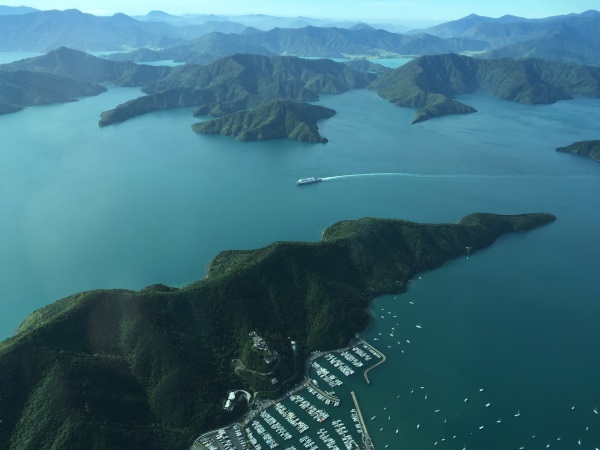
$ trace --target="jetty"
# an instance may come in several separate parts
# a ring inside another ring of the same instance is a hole
[[[383,353],[372,346],[367,342],[361,339],[363,346],[367,347],[372,354],[380,360],[374,364],[374,365],[366,369],[364,373],[364,377],[367,383],[370,384],[370,381],[368,377],[368,373],[373,369],[382,364],[386,361],[386,357]]]
[[[361,411],[358,402],[357,398],[354,392],[355,391],[351,391],[351,395],[353,400],[360,424],[363,432],[362,434],[363,444],[366,450],[375,450],[370,437]]]

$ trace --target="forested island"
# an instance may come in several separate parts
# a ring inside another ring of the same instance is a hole
[[[277,242],[261,249],[221,252],[211,263],[205,278],[180,289],[155,284],[137,292],[125,290],[101,290],[79,293],[33,312],[21,325],[16,335],[0,343],[0,400],[1,410],[0,447],[9,449],[92,448],[182,448],[197,434],[235,419],[243,410],[225,411],[221,405],[228,388],[242,388],[265,397],[275,396],[291,388],[303,375],[305,358],[312,350],[339,348],[367,326],[369,318],[365,308],[373,298],[384,293],[401,293],[417,273],[436,268],[449,259],[474,252],[492,244],[502,233],[528,231],[556,220],[551,214],[527,214],[510,216],[475,214],[463,218],[458,224],[419,224],[400,220],[367,218],[336,223],[324,231],[321,243]],[[231,362],[236,359],[252,364],[252,340],[247,336],[256,330],[279,355],[279,364],[272,374],[281,381],[274,386],[270,380],[247,371],[235,373]],[[297,351],[292,352],[288,336],[297,342]]]
[[[600,162],[600,140],[588,140],[586,141],[579,141],[564,147],[555,148],[557,152],[571,153],[578,155],[586,156],[590,157],[596,161]]]
[[[574,65],[536,59],[515,60],[507,58],[495,60],[478,59],[454,54],[422,56],[390,72],[384,74],[371,84],[370,88],[383,98],[399,106],[419,108],[412,123],[420,122],[430,118],[453,114],[475,113],[475,109],[454,99],[455,95],[477,92],[488,92],[500,99],[525,104],[549,104],[560,100],[571,99],[573,95],[600,97],[600,68],[588,66]]]
[[[318,130],[317,121],[335,115],[335,110],[319,106],[303,103],[298,103],[288,100],[276,100],[265,105],[254,109],[238,112],[222,117],[195,124],[192,127],[194,131],[204,134],[218,134],[236,137],[239,141],[264,140],[286,138],[299,141],[324,143],[328,140],[321,136]]]

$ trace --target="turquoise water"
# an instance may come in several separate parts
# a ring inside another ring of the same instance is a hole
[[[378,298],[372,305],[374,320],[365,337],[388,355],[388,362],[373,372],[371,387],[357,377],[344,386],[357,390],[365,416],[370,417],[386,406],[395,426],[369,429],[377,447],[447,448],[547,448],[580,448],[600,447],[600,417],[591,410],[600,404],[600,361],[597,356],[600,279],[598,275],[600,165],[588,159],[556,153],[553,148],[583,139],[595,139],[600,118],[600,100],[581,99],[534,107],[499,101],[481,94],[461,98],[480,112],[467,116],[451,116],[410,126],[413,111],[395,107],[366,90],[336,96],[324,96],[320,103],[339,112],[319,125],[328,144],[307,144],[289,141],[241,143],[227,137],[194,135],[190,110],[167,111],[146,115],[116,126],[97,128],[100,112],[142,94],[135,88],[111,88],[107,93],[73,103],[33,108],[0,118],[0,224],[1,337],[10,336],[30,312],[64,296],[91,288],[141,288],[154,282],[180,286],[202,277],[210,259],[223,249],[260,247],[276,240],[318,240],[321,230],[335,221],[370,216],[393,217],[426,222],[454,222],[474,211],[509,213],[540,211],[557,214],[557,222],[534,232],[501,237],[497,245],[426,274],[412,284],[407,295]],[[330,178],[319,184],[297,188],[295,179],[310,175]],[[409,393],[424,386],[429,399]],[[392,325],[397,335],[388,336]]]

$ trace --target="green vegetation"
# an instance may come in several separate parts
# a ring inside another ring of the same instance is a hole
[[[579,141],[565,147],[556,148],[556,151],[560,152],[571,153],[578,155],[588,156],[597,161],[600,162],[600,140],[590,140],[586,141]]]
[[[322,137],[318,132],[317,121],[326,118],[332,117],[335,113],[333,109],[307,104],[301,104],[288,100],[276,100],[268,104],[251,110],[234,113],[224,117],[195,124],[192,127],[195,132],[206,134],[218,134],[234,136],[240,141],[288,138],[293,140],[313,142],[327,142],[326,138]]]
[[[529,230],[556,220],[549,214],[506,216],[475,214],[465,218],[458,224],[423,225],[404,221],[368,218],[337,223],[326,229],[322,243],[277,242],[258,250],[224,251],[213,260],[206,278],[179,290],[156,284],[138,292],[123,290],[90,291],[69,297],[34,312],[22,325],[16,335],[0,344],[0,449],[108,448],[183,448],[194,436],[237,417],[221,408],[228,390],[241,388],[267,396],[279,395],[303,377],[304,361],[311,350],[342,347],[369,323],[365,307],[378,294],[401,292],[416,273],[440,266],[447,260],[489,245],[504,232]],[[274,386],[267,377],[247,371],[235,373],[232,360],[245,356],[250,364],[257,363],[248,356],[249,332],[258,331],[280,358],[272,376],[281,381]],[[293,355],[288,336],[298,343],[297,354]]]
[[[393,71],[384,74],[369,86],[382,97],[399,106],[422,108],[418,110],[413,123],[442,115],[475,112],[473,108],[453,99],[454,95],[483,91],[488,92],[501,99],[526,104],[554,103],[559,100],[570,99],[572,95],[600,97],[600,68],[574,65],[531,59],[518,61],[506,58],[498,60],[485,60],[450,54],[446,55],[424,56],[416,59]]]

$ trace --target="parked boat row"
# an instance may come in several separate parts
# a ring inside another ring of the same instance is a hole
[[[342,421],[338,419],[332,422],[335,431],[341,438],[343,443],[347,450],[353,450],[360,447],[359,446],[349,433],[346,426]]]
[[[304,436],[298,441],[308,450],[318,450],[318,447],[314,442],[309,436]]]
[[[359,417],[357,411],[353,408],[350,410],[351,414],[351,418],[355,425],[356,430],[359,434],[363,434],[362,426],[361,426]]]
[[[313,362],[312,366],[315,370],[318,376],[324,381],[331,387],[336,387],[341,385],[344,383],[334,375],[329,373],[329,371],[316,362]]]
[[[382,356],[376,351],[367,345],[363,343],[362,345],[361,343],[362,348],[368,352],[373,356],[378,359],[381,359]]]
[[[288,440],[292,438],[292,436],[272,415],[265,411],[261,411],[260,415],[271,428],[281,437],[285,440]]]
[[[262,450],[262,446],[258,441],[252,432],[251,428],[246,428],[245,431],[247,439],[255,450]]]
[[[256,431],[262,438],[269,447],[271,449],[278,447],[279,445],[275,440],[265,429],[259,421],[255,420],[251,423],[252,426]]]
[[[333,366],[341,371],[344,375],[349,376],[354,374],[355,373],[353,369],[352,369],[347,365],[331,353],[329,353],[325,355],[325,359],[329,361]]]
[[[352,352],[353,351],[362,358],[366,361],[372,360],[370,359],[372,358],[371,355],[369,353],[358,346],[356,346],[352,348]]]
[[[355,367],[363,367],[364,363],[362,362],[348,351],[341,352],[341,356],[345,359],[351,364]]]
[[[301,434],[306,431],[309,427],[306,423],[297,418],[296,414],[289,410],[283,405],[280,403],[278,403],[273,406],[277,412],[282,415],[285,420],[289,423]]]
[[[340,450],[335,441],[329,434],[326,429],[321,428],[317,433],[319,437],[324,443],[327,447],[328,449],[335,450]]]
[[[317,408],[309,402],[299,395],[294,395],[289,397],[293,402],[299,405],[301,409],[305,410],[313,419],[321,423],[325,421],[330,415],[325,411]]]

